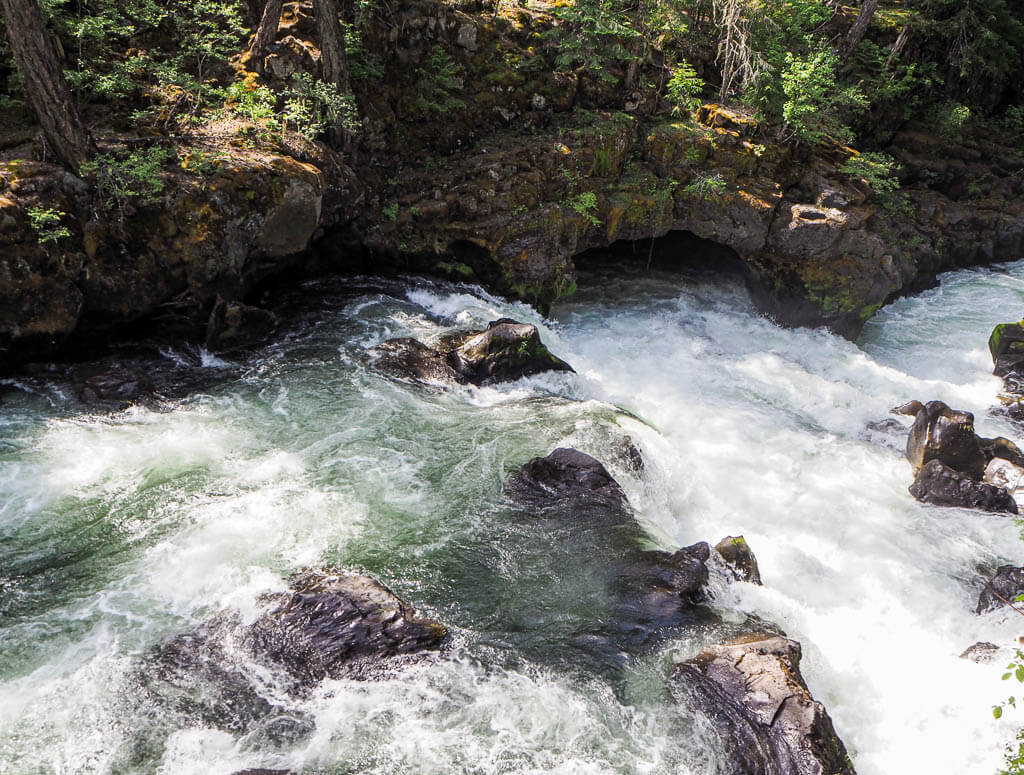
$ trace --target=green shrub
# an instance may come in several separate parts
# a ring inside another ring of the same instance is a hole
[[[69,228],[61,223],[66,213],[51,208],[33,207],[27,210],[31,226],[36,233],[38,242],[41,246],[50,243],[56,243],[60,240],[72,236]]]
[[[673,69],[673,73],[666,86],[667,96],[672,105],[672,115],[677,116],[685,112],[691,112],[700,107],[701,101],[699,97],[704,87],[704,82],[689,63],[684,60]]]

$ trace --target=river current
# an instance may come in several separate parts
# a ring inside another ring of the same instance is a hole
[[[1024,430],[989,412],[1000,390],[985,344],[994,323],[1018,319],[1024,306],[1024,262],[946,274],[937,288],[882,308],[855,344],[820,330],[785,330],[759,317],[740,283],[714,274],[593,270],[583,274],[578,293],[543,318],[530,308],[463,286],[335,281],[310,284],[288,297],[285,331],[271,344],[242,358],[167,348],[166,363],[199,364],[209,380],[183,396],[113,412],[83,405],[59,381],[7,380],[0,395],[0,773],[149,773],[226,775],[251,766],[317,773],[728,775],[711,734],[664,691],[667,671],[752,614],[775,624],[803,645],[802,671],[813,695],[827,707],[860,775],[993,775],[1022,718],[992,719],[991,707],[1014,689],[999,679],[1006,659],[979,665],[958,655],[977,640],[1013,648],[1024,618],[1004,612],[972,613],[985,578],[1003,563],[1024,564],[1020,527],[1010,517],[920,505],[910,497],[903,429],[868,427],[908,400],[940,400],[975,413],[979,434],[1022,440]],[[299,568],[323,566],[370,574],[452,631],[452,647],[437,657],[374,682],[327,681],[301,700],[284,696],[273,675],[253,668],[261,693],[289,707],[289,724],[219,725],[189,703],[155,696],[146,676],[154,647],[228,607],[254,617],[262,592],[282,589]],[[671,548],[743,533],[758,559],[764,584],[721,587],[713,604],[723,623],[680,633],[645,651],[610,654],[583,638],[608,612],[599,573],[614,546],[585,536],[549,535],[510,512],[501,483],[519,465],[558,446],[574,446],[604,461],[625,490],[652,547]],[[372,369],[365,349],[390,337],[413,336],[427,343],[501,317],[536,323],[552,351],[575,366],[576,374],[542,375],[495,388],[438,388],[388,379]],[[628,434],[646,458],[639,475],[621,457],[621,438]]]

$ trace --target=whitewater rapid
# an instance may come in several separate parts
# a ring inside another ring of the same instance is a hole
[[[753,614],[775,623],[804,646],[803,673],[812,692],[827,707],[860,775],[907,773],[992,775],[1023,717],[992,718],[991,707],[1014,689],[1000,681],[1004,658],[983,666],[957,656],[977,640],[1013,647],[1024,617],[972,613],[984,580],[1000,563],[1024,564],[1020,527],[1006,516],[922,506],[906,493],[912,474],[903,456],[904,430],[868,427],[908,400],[940,400],[975,413],[979,434],[1022,440],[1024,432],[990,411],[999,390],[985,343],[994,323],[1018,319],[1024,299],[1024,262],[944,275],[940,287],[881,309],[856,345],[823,331],[784,330],[757,315],[741,284],[700,273],[627,273],[602,267],[583,274],[578,293],[546,317],[473,288],[414,282],[354,289],[339,281],[310,285],[291,297],[287,328],[276,341],[244,359],[166,350],[165,358],[200,361],[211,374],[206,388],[158,405],[107,413],[77,404],[68,386],[12,379],[0,397],[0,773],[229,773],[256,766],[331,773],[624,773],[728,773],[707,730],[663,691],[668,669],[722,634],[712,628],[684,634],[650,653],[603,656],[580,645],[580,628],[606,610],[595,587],[603,546],[574,546],[511,517],[500,488],[509,471],[557,446],[574,446],[608,463],[655,547],[676,547],[742,533],[757,556],[765,585],[721,588],[714,606],[728,624]],[[288,698],[270,674],[256,676],[262,694],[289,707],[289,718],[241,729],[215,724],[188,706],[158,703],[144,678],[154,646],[229,607],[255,617],[261,593],[283,589],[290,572],[323,565],[371,574],[455,633],[449,653],[378,682],[326,681],[308,698]],[[365,349],[390,337],[413,336],[425,342],[501,317],[534,322],[552,351],[572,364],[577,374],[542,375],[501,387],[438,389],[386,379],[371,369]],[[643,450],[647,470],[639,477],[617,455],[625,433]]]

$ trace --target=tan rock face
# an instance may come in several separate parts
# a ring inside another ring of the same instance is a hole
[[[853,767],[824,707],[811,696],[799,671],[801,652],[799,643],[777,635],[757,633],[707,648],[696,657],[678,665],[672,675],[672,690],[710,718],[721,736],[731,766],[729,771],[741,775],[854,775]]]

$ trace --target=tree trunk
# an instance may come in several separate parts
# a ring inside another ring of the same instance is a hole
[[[264,7],[264,0],[245,0],[244,5],[244,14],[245,24],[250,27],[256,27],[261,20]]]
[[[880,0],[863,0],[856,20],[846,36],[837,48],[837,55],[844,61],[850,57],[865,34],[870,25],[872,18]]]
[[[260,22],[250,47],[250,63],[257,72],[262,72],[264,60],[268,53],[271,45],[275,42],[282,14],[283,0],[267,0]]]
[[[321,62],[323,70],[323,80],[336,86],[343,93],[350,92],[350,87],[344,36],[341,25],[337,0],[314,0],[314,9],[321,52]]]
[[[64,75],[54,47],[46,29],[45,22],[36,0],[0,0],[0,8],[5,22],[12,51],[24,81],[24,89],[30,105],[40,123],[45,141],[57,158],[73,170],[95,153],[95,146],[81,118]]]

